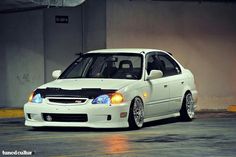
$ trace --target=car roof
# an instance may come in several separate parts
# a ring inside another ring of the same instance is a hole
[[[155,49],[138,48],[137,48],[121,48],[117,49],[105,49],[93,50],[86,53],[141,53],[143,52],[145,54],[149,52],[151,52],[155,51],[167,53],[166,51]]]

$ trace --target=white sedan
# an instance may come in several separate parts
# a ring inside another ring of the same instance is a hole
[[[114,128],[129,127],[133,129],[141,128],[145,122],[167,118],[180,116],[181,120],[189,121],[193,119],[197,98],[197,92],[195,86],[193,74],[174,59],[172,55],[162,50],[150,49],[105,49],[87,52],[81,55],[63,72],[56,70],[52,74],[56,80],[43,85],[34,90],[30,97],[28,102],[24,105],[25,125],[33,127],[46,127],[50,126],[63,127],[81,127],[104,128]]]

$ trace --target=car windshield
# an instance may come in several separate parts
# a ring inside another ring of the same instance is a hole
[[[141,79],[142,75],[142,57],[144,57],[140,54],[128,53],[92,53],[88,54],[84,54],[68,67],[62,74],[59,79],[80,78],[97,78],[118,79]]]

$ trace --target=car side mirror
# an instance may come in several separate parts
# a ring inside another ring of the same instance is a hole
[[[163,76],[163,72],[160,70],[151,70],[150,74],[148,75],[146,80],[151,80],[155,79],[160,78]]]
[[[52,72],[52,76],[54,79],[58,79],[62,72],[61,70],[56,70]]]

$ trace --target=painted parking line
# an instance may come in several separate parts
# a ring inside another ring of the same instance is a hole
[[[227,111],[232,112],[236,112],[236,105],[229,105],[227,109]]]
[[[2,108],[4,109],[0,109],[0,118],[19,118],[24,116],[24,114],[23,109],[19,108],[11,108],[13,109],[9,108]]]

